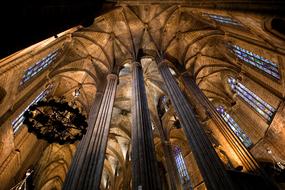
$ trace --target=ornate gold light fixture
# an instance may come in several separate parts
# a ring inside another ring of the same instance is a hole
[[[32,105],[24,114],[25,119],[23,123],[28,127],[28,131],[35,134],[37,138],[46,140],[48,143],[71,144],[78,140],[82,139],[83,135],[86,133],[88,125],[86,121],[86,116],[79,110],[74,101],[70,103],[67,102],[64,97],[59,98],[53,98],[49,100],[44,99],[36,104]],[[74,99],[80,95],[80,91],[81,85],[75,90],[74,94]]]

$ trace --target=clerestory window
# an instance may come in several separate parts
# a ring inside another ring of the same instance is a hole
[[[230,17],[226,16],[217,15],[215,14],[203,13],[203,16],[206,16],[215,21],[222,24],[225,24],[237,26],[242,26],[242,24],[236,20]]]
[[[268,121],[272,121],[271,120],[276,110],[270,105],[263,100],[242,84],[232,77],[228,77],[228,82],[232,90],[237,93],[238,97],[239,96],[246,102],[255,110],[264,118]]]
[[[27,69],[20,83],[20,86],[24,85],[27,82],[32,78],[49,66],[50,64],[54,62],[54,61],[57,57],[58,53],[57,49],[56,51],[54,51],[49,54],[44,58],[39,61]]]
[[[31,105],[35,104],[46,97],[49,93],[52,87],[52,85],[49,85],[46,89],[39,94],[21,113],[17,118],[12,121],[12,126],[14,134],[17,132],[23,123],[24,119],[24,118],[23,114],[24,116],[25,111],[27,111]]]
[[[231,45],[231,48],[237,57],[244,62],[259,69],[260,70],[279,80],[280,78],[279,68],[278,64],[274,63],[271,61],[257,54],[251,52],[239,46],[235,45]]]
[[[223,106],[218,106],[217,109],[218,113],[221,115],[224,120],[235,134],[247,148],[251,146],[252,145],[252,141],[250,139],[240,127],[235,121],[225,110]]]
[[[178,146],[173,146],[173,153],[175,160],[176,164],[180,179],[184,185],[190,181],[190,178],[182,155],[181,150]]]

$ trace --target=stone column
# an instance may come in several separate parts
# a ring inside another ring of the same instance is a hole
[[[158,130],[160,135],[160,138],[164,156],[165,158],[166,168],[168,175],[170,186],[170,190],[178,190],[182,189],[180,180],[175,160],[173,156],[172,149],[171,145],[166,136],[162,125],[159,119],[157,113],[156,115],[152,114],[154,115],[152,119],[153,119],[154,125]]]
[[[132,151],[132,189],[137,190],[150,190],[148,189],[156,190],[161,189],[161,185],[159,181],[159,177],[154,148],[153,140],[151,123],[146,94],[144,83],[143,72],[141,66],[139,62],[133,62],[132,89]]]
[[[192,103],[197,105],[193,105],[194,107],[199,106],[200,110],[204,110],[205,111],[200,111],[205,113],[207,112],[209,116],[215,123],[221,132],[229,143],[232,148],[238,156],[246,170],[258,174],[262,173],[258,164],[254,158],[251,154],[230,128],[217,111],[213,104],[211,103],[201,90],[196,83],[194,79],[189,76],[188,73],[183,73],[181,76],[181,80],[186,88],[187,91],[193,99]]]
[[[185,134],[194,156],[202,175],[208,190],[224,190],[235,189],[233,184],[224,167],[216,153],[202,127],[199,123],[195,116],[193,111],[179,87],[175,79],[172,75],[167,65],[166,60],[162,60],[159,64],[158,67],[162,77],[165,83],[167,92],[170,99],[178,116]]]
[[[90,190],[99,189],[104,161],[106,148],[108,137],[110,124],[115,96],[118,80],[117,75],[113,74],[109,74],[107,77],[107,82],[104,94],[100,93],[95,93],[97,94],[92,108],[89,115],[89,126],[86,134],[83,138],[78,147],[73,160],[72,165],[65,180],[63,188],[65,190]]]

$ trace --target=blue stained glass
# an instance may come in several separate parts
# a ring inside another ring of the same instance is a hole
[[[278,68],[278,64],[274,63],[271,61],[247,50],[240,47],[236,45],[230,45],[233,51],[238,58],[251,65],[255,67],[272,76],[277,79],[280,79],[279,69]]]
[[[218,15],[213,14],[203,13],[203,16],[207,16],[212,19],[216,21],[217,22],[224,24],[234,25],[238,26],[242,26],[242,24],[235,20],[230,17]]]
[[[13,120],[12,125],[14,134],[15,134],[23,123],[24,119],[24,115],[23,117],[24,112],[28,110],[30,106],[38,102],[44,98],[48,95],[52,87],[52,85],[50,85],[36,97],[24,110],[17,118]]]
[[[237,80],[232,77],[230,77],[228,78],[228,82],[230,85],[232,90],[236,92],[239,96],[251,106],[261,115],[268,121],[270,121],[276,109],[274,108],[259,97],[247,88],[242,84],[238,82],[237,81]]]
[[[21,83],[20,81],[20,86],[24,84],[30,79],[41,71],[43,70],[55,60],[58,54],[58,53],[57,49],[56,51],[52,52],[32,66],[28,68],[23,77],[22,78]]]
[[[190,178],[182,155],[181,150],[178,146],[173,146],[173,153],[175,160],[176,164],[180,179],[183,183],[188,183],[186,182],[190,181]]]
[[[250,139],[239,126],[234,120],[225,110],[223,106],[219,106],[218,108],[217,106],[217,110],[224,120],[228,125],[241,141],[246,147],[250,147],[253,144],[251,140]]]

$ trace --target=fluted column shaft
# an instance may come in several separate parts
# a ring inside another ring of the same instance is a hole
[[[134,61],[133,65],[132,86],[132,189],[136,190],[138,189],[147,190],[151,189],[155,190],[160,189],[161,184],[160,183],[154,148],[151,123],[145,88],[144,84],[143,73],[140,63]]]
[[[195,116],[193,111],[179,87],[166,64],[168,63],[164,60],[159,63],[158,67],[162,77],[165,83],[167,92],[170,99],[178,116],[187,139],[199,168],[208,190],[224,190],[235,189],[234,186],[223,165],[219,159],[209,140],[202,127],[199,123]]]
[[[159,132],[161,141],[161,143],[165,159],[166,167],[168,175],[170,186],[170,190],[178,190],[182,188],[181,185],[177,168],[174,157],[173,156],[171,144],[169,142],[164,132],[163,127],[157,115],[153,117],[154,124],[157,128]]]
[[[191,101],[195,104],[200,104],[196,106],[202,105],[204,110],[206,111],[203,111],[208,113],[210,117],[214,121],[221,132],[227,140],[231,146],[232,148],[238,156],[246,170],[254,172],[258,174],[262,173],[258,164],[254,158],[251,154],[246,148],[243,144],[229,127],[219,114],[214,106],[204,94],[198,86],[193,78],[190,77],[188,73],[184,73],[181,75],[181,79],[187,91],[195,100]]]
[[[72,165],[69,171],[63,187],[64,190],[90,190],[99,189],[104,161],[107,142],[112,113],[113,105],[117,86],[118,78],[115,74],[109,74],[107,77],[107,82],[105,90],[103,95],[96,97],[95,101],[90,113],[89,120],[89,125],[87,133],[83,138],[77,149],[76,153],[72,162]],[[96,111],[96,107],[99,107],[98,111]]]

